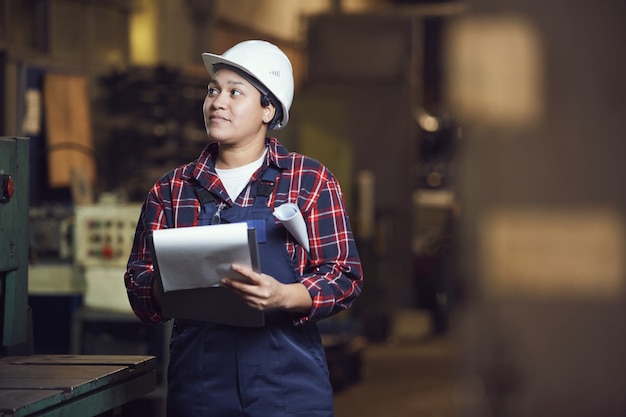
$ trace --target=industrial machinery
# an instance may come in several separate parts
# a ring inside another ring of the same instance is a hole
[[[28,219],[28,183],[29,179],[28,164],[28,140],[24,138],[0,138],[0,320],[1,342],[2,354],[6,355],[10,348],[27,343],[28,333],[27,281],[28,277],[28,243],[27,239]]]
[[[109,203],[87,206],[76,206],[75,211],[75,220],[73,229],[74,263],[85,280],[85,291],[83,303],[84,307],[121,312],[132,313],[124,285],[123,278],[131,248],[135,230],[141,209],[141,204],[113,204]]]
[[[31,346],[28,298],[28,285],[29,243],[28,239],[29,143],[28,138],[10,138],[0,137],[0,349],[0,416],[53,416],[70,415],[91,416],[113,414],[123,405],[152,391],[156,385],[156,358],[152,356],[128,355],[123,356],[97,355],[34,355],[29,352]]]

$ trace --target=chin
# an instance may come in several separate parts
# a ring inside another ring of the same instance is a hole
[[[207,128],[207,132],[210,138],[211,138],[216,141],[221,141],[226,140],[232,136],[222,129],[214,127],[209,127],[211,128]]]
[[[210,134],[209,137],[210,138],[212,142],[216,142],[222,144],[236,143],[235,142],[237,141],[231,135],[217,134]]]

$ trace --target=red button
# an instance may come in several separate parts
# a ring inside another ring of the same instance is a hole
[[[14,193],[14,182],[12,178],[10,176],[6,184],[6,193],[9,199],[13,197]]]
[[[104,258],[111,259],[113,256],[113,249],[109,246],[104,246],[102,249],[102,255]]]

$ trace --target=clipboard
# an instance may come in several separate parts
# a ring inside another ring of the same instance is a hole
[[[246,304],[230,290],[220,286],[164,291],[160,272],[158,266],[158,261],[152,234],[148,240],[153,262],[155,276],[158,281],[158,287],[161,303],[161,307],[163,316],[176,319],[183,319],[203,321],[226,325],[244,327],[260,327],[265,325],[265,316],[264,312],[254,309]],[[248,240],[253,270],[260,272],[260,259],[255,228],[248,228]]]

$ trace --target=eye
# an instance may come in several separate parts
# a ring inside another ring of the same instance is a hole
[[[235,96],[239,96],[242,95],[242,92],[236,89],[234,89],[231,91],[231,95]]]
[[[208,95],[211,96],[216,96],[219,92],[217,88],[213,87],[209,87],[208,90]]]

